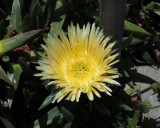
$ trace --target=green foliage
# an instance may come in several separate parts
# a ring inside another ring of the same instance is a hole
[[[0,48],[1,46],[0,50],[0,54],[3,54],[17,47],[29,42],[29,41],[34,39],[42,32],[41,28],[40,30],[35,30],[31,31],[21,34],[18,35],[14,37],[4,39],[0,41]]]
[[[152,88],[155,94],[156,92],[158,94],[157,97],[160,102],[160,83],[154,83],[152,84]]]
[[[136,7],[140,7],[140,1],[128,1],[123,40],[122,45],[121,59],[118,65],[120,76],[119,81],[122,86],[120,87],[111,87],[113,91],[113,96],[108,96],[102,93],[102,98],[97,98],[92,102],[87,100],[84,94],[82,95],[79,103],[62,100],[60,103],[51,104],[55,95],[59,90],[52,85],[46,87],[45,85],[50,81],[42,81],[33,75],[38,71],[35,68],[38,57],[37,51],[43,51],[40,46],[40,45],[44,43],[43,38],[46,38],[49,32],[51,36],[58,35],[62,28],[66,32],[67,27],[71,22],[74,24],[79,23],[81,26],[87,22],[99,24],[99,4],[100,0],[10,0],[1,0],[0,3],[0,127],[5,128],[107,128],[137,128],[140,126],[144,128],[156,128],[155,120],[146,118],[142,119],[142,113],[147,113],[151,108],[151,104],[147,101],[141,101],[141,96],[140,87],[136,85],[132,75],[131,69],[135,66],[144,64],[157,66],[159,62],[153,51],[160,50],[159,29],[157,21],[155,18],[160,18],[160,3],[152,1],[148,2],[146,1],[142,8],[136,8],[139,13],[143,13],[153,19],[153,22],[136,19],[133,8],[137,5]],[[158,98],[160,99],[160,83],[153,83],[152,86],[153,91],[158,94]],[[137,92],[137,104],[132,100],[132,96]],[[124,91],[124,88],[127,83],[130,88]],[[156,30],[150,30],[153,26]],[[145,24],[146,21],[149,24]]]
[[[144,101],[140,104],[140,108],[143,113],[148,113],[152,106],[151,105],[149,101]]]
[[[142,57],[147,63],[152,65],[156,65],[150,54],[151,53],[145,52],[142,56]]]
[[[126,91],[127,94],[130,95],[135,92],[139,90],[141,88],[138,86],[134,86],[134,88],[130,88],[127,90]]]
[[[138,122],[139,115],[139,111],[135,111],[135,112],[132,118],[128,117],[127,120],[129,128],[138,128],[137,124]]]
[[[56,90],[55,93],[51,93],[47,98],[46,96],[46,98],[41,105],[39,109],[39,110],[44,108],[52,103],[53,98],[54,98],[56,92],[57,94],[57,92]]]
[[[37,0],[33,0],[31,4],[30,13],[31,27],[34,29],[43,28],[44,24],[44,17],[43,13],[42,8],[40,5],[39,1]]]
[[[57,116],[59,115],[59,111],[57,107],[52,108],[50,111],[49,111],[43,115],[38,119],[34,121],[34,128],[39,128],[43,127],[47,125],[50,125],[51,124],[53,119]]]
[[[67,3],[62,3],[61,1],[57,1],[56,5],[56,9],[54,13],[54,15],[55,19],[59,22],[53,22],[51,25],[50,33],[52,37],[54,37],[53,33],[54,34],[57,36],[59,33],[60,29],[61,29],[65,19],[66,15],[66,14],[68,7],[66,4]]]
[[[144,29],[128,21],[125,21],[126,30],[125,28],[125,30],[129,31],[136,37],[144,38],[150,35],[152,35]]]
[[[146,5],[145,9],[148,10],[152,11],[156,14],[160,16],[160,3],[152,1],[150,3]]]
[[[19,0],[14,0],[12,6],[11,16],[10,25],[8,28],[9,33],[10,32],[14,30],[12,29],[16,29],[16,30],[19,34],[21,32],[22,24],[21,9]]]
[[[154,83],[152,84],[152,88],[154,92],[155,93],[160,93],[160,83]]]
[[[62,107],[61,109],[62,115],[63,113],[64,119],[66,119],[68,121],[72,121],[74,119],[74,115],[68,110],[66,108]]]
[[[13,84],[12,83],[6,74],[2,67],[0,65],[0,79],[4,81],[9,84]]]

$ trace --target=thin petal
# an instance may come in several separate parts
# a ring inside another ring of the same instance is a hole
[[[101,98],[101,95],[97,92],[99,91],[95,91],[97,90],[92,87],[91,90],[92,90],[94,94],[96,94],[97,97]]]
[[[89,99],[89,100],[93,101],[94,97],[93,98],[93,94],[91,90],[90,89],[87,93],[87,95]]]

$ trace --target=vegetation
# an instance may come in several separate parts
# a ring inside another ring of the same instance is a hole
[[[121,57],[120,62],[115,66],[119,68],[120,78],[116,80],[122,84],[119,87],[111,85],[110,86],[113,91],[111,96],[101,93],[101,98],[96,98],[92,101],[89,101],[86,95],[82,95],[79,102],[74,102],[63,100],[59,103],[52,103],[52,99],[53,99],[58,90],[53,88],[53,86],[47,86],[48,80],[42,81],[39,77],[35,77],[34,74],[38,72],[35,67],[37,66],[37,61],[39,58],[38,52],[44,52],[40,45],[44,43],[43,38],[48,36],[48,33],[58,35],[62,28],[65,32],[72,21],[75,26],[78,22],[81,27],[89,22],[94,23],[99,27],[99,0],[9,0],[1,0],[0,3],[0,128],[107,128],[136,128],[140,127],[145,128],[156,128],[156,120],[151,118],[143,118],[143,114],[149,112],[152,106],[148,101],[142,101],[140,88],[134,81],[132,74],[136,69],[134,67],[138,65],[149,65],[158,67],[160,60],[160,3],[155,0],[128,0],[126,7],[126,15],[124,27],[124,35],[122,45]],[[160,100],[160,83],[152,83],[153,92],[158,93],[158,97]],[[124,89],[126,85],[129,85],[129,89],[125,90]],[[132,93],[137,94],[136,98]]]

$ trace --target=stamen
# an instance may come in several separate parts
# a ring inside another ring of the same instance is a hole
[[[66,71],[67,75],[66,73],[66,78],[72,83],[76,83],[82,85],[87,82],[88,82],[92,81],[93,71],[94,73],[93,69],[94,70],[91,65],[90,62],[91,61],[86,58],[88,57],[81,57],[72,59],[68,62],[67,61]]]

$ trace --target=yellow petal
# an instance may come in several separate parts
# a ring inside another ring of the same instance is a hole
[[[87,93],[87,95],[89,99],[89,100],[93,101],[94,97],[93,98],[93,94],[91,90],[90,89]]]

